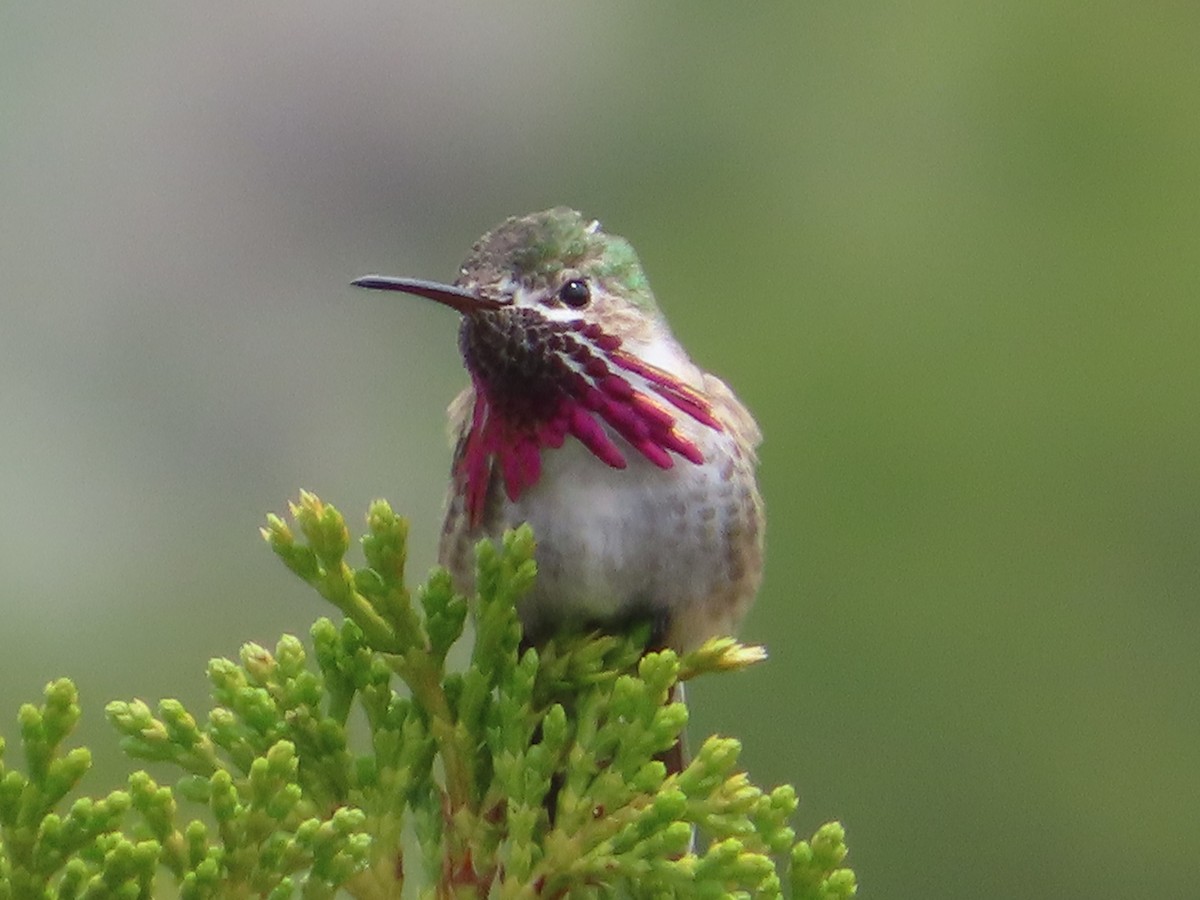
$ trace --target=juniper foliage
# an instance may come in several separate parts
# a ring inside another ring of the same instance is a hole
[[[67,745],[81,711],[76,688],[67,678],[48,684],[42,705],[23,705],[18,718],[25,770],[8,767],[0,738],[0,900],[151,897],[164,888],[183,898],[399,898],[403,895],[440,898],[791,897],[800,900],[839,900],[857,892],[840,824],[831,822],[800,842],[789,823],[798,802],[791,786],[762,791],[736,768],[741,745],[731,738],[709,737],[683,772],[669,775],[656,756],[673,745],[687,722],[686,707],[670,700],[677,682],[707,673],[736,670],[762,659],[762,650],[720,638],[681,658],[672,652],[645,653],[639,638],[579,634],[522,652],[515,604],[535,578],[533,534],[526,527],[479,546],[474,643],[465,669],[447,668],[447,652],[463,635],[469,607],[440,568],[413,595],[404,584],[407,526],[383,500],[371,505],[359,569],[346,562],[350,534],[336,509],[305,493],[290,509],[295,525],[271,515],[262,535],[287,566],[342,613],[339,623],[324,617],[312,625],[310,648],[286,634],[273,650],[246,643],[237,661],[217,658],[208,666],[214,706],[200,720],[175,700],[112,702],[106,710],[128,756],[177,770],[175,783],[161,786],[142,770],[130,774],[126,789],[68,802],[92,763],[87,749]]]

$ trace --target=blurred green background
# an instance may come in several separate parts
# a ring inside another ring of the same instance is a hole
[[[122,765],[100,711],[110,698],[176,696],[202,707],[206,660],[307,627],[324,607],[268,553],[255,531],[264,514],[309,487],[357,520],[372,497],[386,496],[414,522],[413,575],[432,565],[447,460],[442,411],[463,380],[447,310],[349,289],[350,278],[373,271],[449,279],[474,237],[507,215],[570,203],[635,242],[676,333],[700,362],[732,383],[763,423],[762,478],[770,516],[767,583],[742,635],[769,644],[771,661],[750,674],[695,686],[693,734],[734,733],[756,781],[797,785],[805,831],[834,816],[845,822],[864,897],[1194,897],[1200,878],[1200,478],[1198,244],[1200,233],[1200,7],[1184,4],[821,4],[792,5],[320,4],[52,8],[10,3],[0,14],[0,733],[14,739],[16,707],[58,674],[76,677],[87,704],[82,734],[100,760],[91,790],[114,787]]]

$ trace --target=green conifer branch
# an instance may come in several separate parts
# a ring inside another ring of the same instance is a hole
[[[22,706],[18,719],[26,771],[6,767],[0,739],[0,898],[153,897],[156,885],[172,882],[181,898],[303,897],[399,898],[406,882],[423,883],[421,897],[461,898],[744,896],[836,900],[856,893],[840,824],[823,825],[809,841],[797,841],[789,823],[798,803],[790,786],[763,792],[736,768],[741,745],[729,738],[708,738],[682,773],[668,774],[656,756],[676,743],[687,721],[686,707],[672,700],[680,680],[743,668],[763,658],[762,650],[720,638],[681,658],[671,651],[644,654],[645,636],[568,635],[539,650],[522,650],[515,606],[535,579],[533,535],[525,527],[478,548],[475,641],[466,669],[449,672],[446,653],[462,637],[469,607],[440,568],[414,594],[404,585],[406,525],[382,500],[371,506],[362,545],[366,566],[348,564],[349,532],[337,511],[306,492],[290,510],[295,526],[271,515],[262,534],[283,562],[343,613],[341,623],[322,618],[310,629],[311,649],[288,635],[273,650],[247,643],[236,660],[217,659],[208,666],[214,707],[199,718],[170,698],[152,709],[140,700],[109,703],[106,712],[128,755],[176,769],[174,784],[160,785],[144,771],[133,772],[124,791],[67,801],[91,765],[87,750],[66,746],[80,713],[75,686],[65,678],[48,685],[42,706]],[[353,724],[357,708],[366,723],[366,739]]]

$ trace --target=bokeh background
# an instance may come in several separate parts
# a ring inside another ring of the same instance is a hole
[[[306,627],[324,607],[274,560],[256,533],[264,514],[309,487],[358,521],[370,498],[386,496],[413,520],[413,574],[431,566],[447,461],[442,410],[462,382],[452,314],[431,304],[351,291],[350,278],[375,271],[449,279],[474,237],[504,217],[565,202],[635,242],[677,334],[702,364],[730,380],[763,423],[762,482],[770,513],[768,579],[743,636],[770,645],[771,662],[746,675],[695,685],[693,734],[734,733],[755,780],[798,786],[804,831],[834,816],[845,822],[864,897],[1195,897],[1200,877],[1200,478],[1198,244],[1200,237],[1200,9],[1187,4],[1000,4],[591,5],[454,3],[5,7],[0,27],[0,733],[15,739],[15,708],[59,674],[77,678],[87,707],[80,737],[97,752],[93,792],[115,787],[122,765],[100,711],[108,698],[177,696],[203,709],[205,661]]]

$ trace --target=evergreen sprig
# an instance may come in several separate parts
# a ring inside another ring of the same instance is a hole
[[[129,756],[177,769],[175,783],[161,786],[142,770],[131,774],[126,790],[65,803],[91,765],[88,751],[64,746],[80,714],[75,686],[65,678],[48,685],[42,707],[23,706],[18,718],[27,771],[5,768],[0,739],[0,898],[151,897],[156,885],[173,881],[180,898],[307,897],[399,898],[406,883],[417,882],[427,897],[785,897],[836,900],[856,891],[840,824],[826,824],[808,841],[797,841],[789,822],[798,802],[790,786],[764,792],[736,768],[741,745],[729,738],[708,738],[683,772],[669,773],[658,757],[679,740],[688,715],[676,692],[682,679],[743,668],[763,658],[762,650],[720,638],[681,658],[671,651],[644,653],[644,636],[568,635],[540,649],[523,649],[515,606],[535,579],[533,535],[523,527],[477,549],[474,645],[465,669],[447,668],[448,651],[463,635],[469,607],[441,568],[414,595],[404,584],[406,525],[382,500],[371,506],[362,547],[366,565],[355,569],[346,560],[351,538],[340,513],[307,492],[290,509],[294,525],[270,515],[262,535],[288,567],[342,612],[340,624],[323,617],[311,627],[311,650],[289,635],[272,650],[247,643],[238,658],[209,664],[214,707],[199,719],[174,700],[113,702],[106,711]]]

